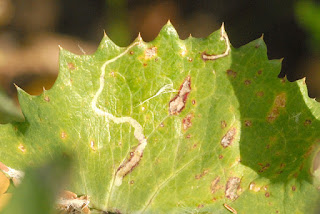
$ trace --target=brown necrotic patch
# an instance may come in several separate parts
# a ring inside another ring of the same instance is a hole
[[[217,184],[220,182],[220,177],[219,176],[217,177],[211,182],[210,189],[211,193],[213,194],[218,190],[222,187],[221,186]]]
[[[251,80],[246,80],[245,79],[244,84],[248,86],[249,85],[251,84]]]
[[[122,164],[120,166],[117,170],[116,174],[117,176],[122,178],[124,177],[134,169],[139,163],[143,155],[143,153],[138,150],[133,151],[135,152],[130,152],[130,158],[127,160]]]
[[[192,120],[194,116],[193,113],[188,113],[186,117],[182,119],[182,127],[184,131],[185,131],[191,127],[192,125]]]
[[[220,142],[223,147],[224,148],[225,148],[231,145],[233,142],[234,141],[237,130],[236,132],[236,128],[232,127],[233,128],[230,128],[226,134],[222,137],[221,142]]]
[[[145,59],[149,59],[155,57],[157,54],[157,48],[156,47],[152,47],[145,50]]]
[[[67,65],[70,70],[74,70],[75,69],[75,65],[71,62],[70,61]]]
[[[45,95],[47,96],[44,96],[44,100],[47,102],[50,102],[50,100],[49,96]]]
[[[251,127],[252,125],[252,121],[250,120],[245,120],[245,126],[247,127]]]
[[[221,127],[222,129],[226,128],[227,124],[225,120],[224,120],[222,121],[221,122]]]
[[[268,169],[269,169],[270,165],[270,163],[262,164],[263,163],[258,163],[258,165],[262,168],[258,171],[261,173],[262,173]]]
[[[310,119],[306,119],[304,123],[305,126],[307,126],[311,125],[312,121]]]
[[[260,97],[264,96],[264,92],[263,91],[259,91],[255,94],[259,97]]]
[[[228,76],[230,76],[234,78],[237,76],[237,72],[234,71],[229,69],[229,70],[226,71]]]
[[[191,91],[191,78],[192,77],[188,76],[181,85],[178,93],[169,103],[169,114],[172,115],[178,115],[185,107],[186,102],[189,94]]]
[[[233,200],[237,199],[238,198],[237,191],[240,185],[240,178],[236,177],[232,177],[228,179],[225,191],[225,196],[230,199]]]
[[[283,91],[283,93],[278,94],[275,99],[272,107],[267,116],[267,121],[271,123],[275,121],[279,116],[280,114],[280,110],[285,108],[286,104],[286,95]]]
[[[195,176],[195,179],[201,179],[203,177],[207,174],[208,174],[209,170],[207,169],[205,170],[201,173]]]

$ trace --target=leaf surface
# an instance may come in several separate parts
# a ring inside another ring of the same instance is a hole
[[[88,195],[90,199],[89,207],[99,210],[126,213],[230,213],[227,208],[242,213],[315,213],[319,199],[319,187],[314,183],[312,161],[320,142],[319,123],[320,111],[319,104],[308,97],[304,79],[292,83],[277,77],[281,68],[281,60],[268,60],[266,46],[261,38],[237,49],[231,46],[223,27],[203,40],[191,37],[181,41],[173,27],[169,22],[154,41],[145,44],[139,36],[128,48],[119,48],[106,35],[95,54],[78,56],[62,49],[60,53],[60,74],[53,88],[38,96],[32,96],[19,89],[19,99],[26,122],[0,126],[0,161],[12,168],[22,170],[29,165],[39,165],[49,158],[66,151],[71,152],[76,158],[71,171],[72,183],[67,189],[79,195]]]

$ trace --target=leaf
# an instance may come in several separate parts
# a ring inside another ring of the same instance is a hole
[[[232,47],[223,27],[205,39],[190,38],[181,41],[173,27],[169,22],[154,41],[145,44],[139,36],[128,48],[119,48],[106,35],[95,54],[78,56],[62,49],[60,53],[60,74],[54,86],[39,96],[31,96],[18,88],[19,99],[26,122],[1,125],[0,150],[0,161],[14,169],[22,170],[31,165],[38,165],[58,153],[71,152],[75,158],[71,173],[72,181],[66,189],[80,195],[90,196],[89,206],[92,210],[127,213],[228,213],[233,210],[239,213],[315,213],[319,199],[319,185],[314,183],[311,167],[314,156],[319,149],[319,127],[320,107],[316,101],[308,97],[304,80],[293,82],[278,78],[282,60],[268,60],[266,47],[262,37],[238,49]]]

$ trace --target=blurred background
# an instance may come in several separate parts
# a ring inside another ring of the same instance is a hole
[[[291,82],[306,76],[310,96],[320,99],[320,3],[315,1],[271,0],[188,0],[180,1],[166,0],[48,0],[0,0],[0,102],[8,103],[9,97],[17,97],[13,82],[31,94],[40,94],[44,87],[49,90],[58,75],[58,45],[77,54],[92,54],[102,38],[104,29],[113,41],[120,46],[126,46],[131,43],[140,31],[144,41],[150,41],[154,39],[163,25],[170,19],[177,30],[181,39],[185,39],[191,34],[195,37],[205,37],[220,27],[223,21],[233,47],[238,47],[258,38],[263,34],[268,48],[268,55],[270,59],[284,58],[282,72],[278,75],[282,78],[285,74]],[[13,106],[17,104],[17,100],[4,108],[15,114]]]

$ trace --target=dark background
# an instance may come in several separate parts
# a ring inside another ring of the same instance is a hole
[[[223,21],[233,47],[238,47],[258,38],[263,34],[268,48],[268,55],[270,59],[284,58],[280,77],[286,76],[291,81],[307,76],[307,82],[310,96],[320,98],[320,55],[315,52],[310,41],[310,35],[300,23],[296,13],[296,1],[290,0],[189,0],[182,1],[144,0],[1,0],[0,9],[0,84],[10,95],[15,96],[15,89],[12,84],[15,83],[31,94],[40,94],[43,86],[47,89],[51,87],[58,73],[58,45],[78,54],[93,53],[102,37],[104,30],[115,43],[121,46],[126,46],[131,43],[140,31],[144,41],[150,41],[154,39],[164,24],[170,19],[177,30],[181,39],[185,39],[190,33],[195,37],[205,37],[220,27]]]

